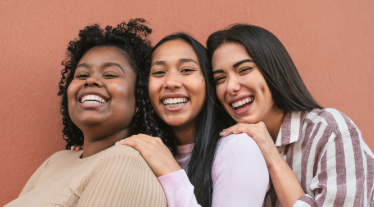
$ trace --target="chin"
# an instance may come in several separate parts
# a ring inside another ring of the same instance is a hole
[[[179,126],[184,125],[187,121],[179,117],[173,117],[171,118],[166,118],[164,121],[167,125],[176,127]]]
[[[234,118],[235,121],[239,123],[255,124],[256,123],[260,121],[262,121],[253,116],[245,116],[241,118]]]
[[[78,120],[75,120],[72,122],[76,123],[76,121],[80,124],[78,125],[88,126],[92,126],[101,124],[105,122],[106,121],[101,118],[103,117],[86,117],[82,118]],[[76,125],[78,126],[77,123]]]

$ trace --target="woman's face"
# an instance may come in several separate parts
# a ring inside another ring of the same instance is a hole
[[[198,58],[192,46],[182,40],[172,40],[164,43],[155,50],[152,56],[152,64],[149,79],[148,89],[151,102],[158,116],[170,126],[190,126],[194,124],[197,116],[203,107],[205,100],[205,80],[200,67]]]
[[[225,43],[218,48],[214,53],[212,59],[213,72],[216,85],[216,91],[218,98],[226,110],[233,118],[236,122],[252,123],[256,123],[259,121],[265,121],[272,116],[276,106],[275,105],[269,88],[262,74],[257,66],[247,52],[244,46],[238,43]]]
[[[94,128],[99,129],[98,134],[104,136],[124,129],[128,127],[132,119],[135,109],[135,95],[134,93],[136,76],[123,52],[119,49],[114,47],[96,47],[91,49],[82,57],[77,66],[73,79],[68,88],[67,94],[68,96],[68,108],[69,114],[74,124],[84,132]]]

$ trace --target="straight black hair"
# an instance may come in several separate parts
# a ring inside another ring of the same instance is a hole
[[[207,41],[207,46],[210,59],[211,60],[215,51],[222,45],[229,42],[241,43],[245,48],[247,52],[253,59],[264,77],[271,92],[274,102],[278,108],[286,112],[295,111],[305,111],[315,109],[315,108],[322,109],[322,108],[314,99],[308,90],[299,74],[295,65],[287,51],[278,38],[266,29],[256,26],[244,24],[235,24],[227,29],[216,32],[210,35]]]
[[[219,133],[222,129],[226,128],[234,124],[234,121],[226,112],[222,111],[222,108],[215,94],[215,86],[211,67],[206,48],[196,40],[189,35],[184,33],[177,33],[165,37],[154,46],[152,53],[161,45],[166,42],[179,39],[184,41],[192,46],[198,58],[200,67],[202,71],[206,84],[205,92],[206,92],[205,102],[201,111],[196,119],[195,128],[195,144],[186,170],[190,181],[194,187],[194,192],[197,200],[200,205],[206,207],[210,207],[212,203],[213,184],[212,177],[212,170],[217,144],[220,138]],[[161,124],[160,128],[162,128],[165,136],[164,140],[174,140],[175,144],[175,136],[170,129],[159,117],[155,117]],[[168,148],[173,148],[169,144]]]

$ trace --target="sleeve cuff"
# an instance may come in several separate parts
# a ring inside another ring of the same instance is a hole
[[[318,207],[316,203],[315,202],[315,201],[310,195],[306,194],[302,196],[295,202],[296,203],[292,206],[295,207]]]
[[[181,169],[181,170],[162,176],[158,177],[158,179],[165,192],[170,191],[172,191],[181,188],[193,188],[192,184],[191,184],[185,171],[186,170]]]

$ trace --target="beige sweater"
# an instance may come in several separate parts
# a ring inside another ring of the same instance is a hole
[[[78,152],[66,150],[55,153],[44,162],[31,177],[17,199],[6,205],[6,207],[15,207],[26,206],[30,207],[75,206],[85,206],[89,207],[102,206],[115,207],[119,206],[124,207],[138,207],[143,206],[162,207],[166,207],[166,199],[163,190],[156,177],[139,152],[130,147],[124,146],[114,146],[87,158],[81,159],[82,151]]]

